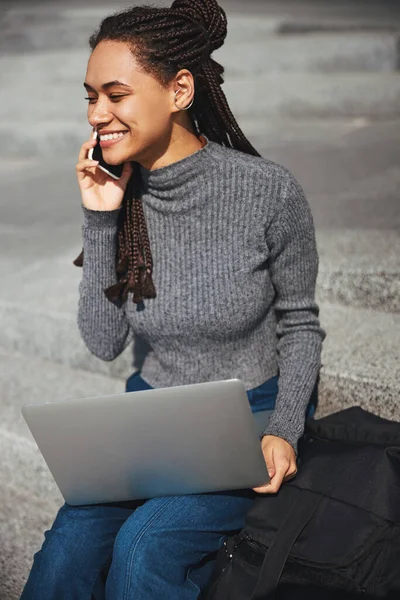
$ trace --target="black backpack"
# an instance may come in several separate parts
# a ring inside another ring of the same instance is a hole
[[[299,451],[299,469],[296,479],[284,484],[277,495],[259,495],[247,515],[244,529],[238,534],[227,539],[217,555],[217,560],[211,580],[201,599],[206,600],[263,600],[273,598],[277,600],[337,600],[377,598],[400,600],[400,423],[382,419],[356,406],[318,420],[308,419]]]

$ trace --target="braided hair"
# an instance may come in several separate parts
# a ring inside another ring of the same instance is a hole
[[[210,140],[255,156],[260,156],[244,135],[230,110],[226,97],[222,89],[224,68],[210,57],[212,52],[222,46],[227,34],[227,20],[225,12],[215,0],[175,0],[169,9],[150,6],[136,6],[107,17],[101,22],[100,27],[89,39],[89,46],[93,51],[101,41],[121,41],[130,45],[132,52],[143,69],[158,79],[166,87],[180,69],[186,68],[192,73],[195,84],[194,102],[188,112],[195,134],[200,137],[202,133]],[[132,162],[133,172],[126,188],[118,220],[118,246],[116,270],[118,282],[105,290],[106,297],[120,308],[127,299],[128,292],[133,292],[133,301],[137,306],[137,310],[144,310],[143,298],[156,298],[156,292],[152,277],[153,263],[141,199],[141,176],[139,163]],[[78,266],[83,266],[83,251],[73,263]]]

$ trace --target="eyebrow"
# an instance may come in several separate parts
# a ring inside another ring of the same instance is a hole
[[[106,90],[114,86],[120,86],[132,89],[128,84],[116,80],[105,83],[101,85],[101,90]],[[95,91],[90,85],[85,82],[83,85],[84,86],[86,90]]]

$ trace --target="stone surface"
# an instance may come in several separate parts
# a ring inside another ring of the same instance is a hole
[[[284,116],[299,117],[353,117],[360,116],[380,118],[398,116],[400,112],[400,78],[397,74],[375,73],[331,73],[328,77],[322,74],[310,73],[274,73],[260,76],[250,85],[247,77],[240,76],[227,78],[224,88],[234,114],[240,116],[249,114],[275,117]]]
[[[25,437],[30,441],[34,441],[21,413],[21,406],[49,401],[66,400],[70,398],[84,397],[124,392],[124,380],[120,378],[107,377],[99,373],[95,373],[76,368],[72,370],[66,365],[46,360],[40,357],[38,353],[33,353],[29,356],[0,347],[0,379],[2,383],[0,394],[1,427],[11,433]]]
[[[332,33],[328,35],[321,33],[266,36],[255,42],[256,31],[248,42],[240,27],[239,31],[233,30],[221,49],[215,51],[214,58],[226,68],[226,77],[247,74],[259,75],[274,72],[322,72],[326,74],[334,72],[396,71],[399,59],[397,34],[373,32],[361,33]],[[247,61],[242,61],[244,55]]]
[[[319,416],[355,405],[359,406],[385,418],[400,421],[400,314],[384,314],[364,309],[351,309],[335,305],[323,304],[321,312],[321,322],[328,334],[324,342],[322,361]]]
[[[287,35],[294,26],[285,16],[260,18],[228,13],[228,33],[224,46],[214,54],[216,59],[226,66],[227,73],[247,72],[258,73],[273,71],[320,71],[395,70],[398,64],[397,31],[356,31],[350,37],[347,31],[331,31],[329,37],[317,30],[311,33],[302,32],[301,25],[297,25],[298,32]],[[86,8],[58,10],[56,14],[49,11],[10,9],[0,21],[0,51],[16,55],[46,52],[51,49],[56,52],[81,48],[88,48],[88,39],[100,22],[110,11],[105,7],[98,7],[94,10]],[[246,55],[246,63],[241,59]],[[37,60],[42,60],[39,53]],[[319,27],[324,30],[324,24]]]
[[[101,373],[111,377],[121,377],[135,371],[131,347],[127,348],[117,359],[111,362],[103,362],[89,352],[80,337],[74,315],[46,310],[28,310],[23,306],[13,303],[0,302],[0,346],[10,352],[18,351],[27,356],[33,357],[38,356],[52,362],[61,363],[77,369],[86,370],[90,372]]]
[[[312,209],[317,229],[323,227],[353,229],[400,229],[400,209],[399,200],[400,168],[399,123],[392,120],[387,122],[375,121],[362,118],[343,120],[329,120],[321,127],[318,120],[298,120],[297,126],[293,120],[273,124],[265,120],[258,122],[258,132],[254,120],[246,118],[242,127],[262,155],[284,165],[293,172],[305,190]]]
[[[102,19],[112,13],[124,7],[122,3],[114,6],[100,6],[89,8],[85,7],[60,9],[56,5],[56,12],[49,7],[39,9],[35,7],[23,9],[14,7],[6,11],[0,23],[0,52],[4,51],[9,55],[19,55],[27,53],[38,53],[51,50],[56,51],[75,50],[79,48],[89,48],[88,43],[89,37],[100,24]],[[237,15],[231,13],[228,17],[228,35],[226,39],[227,44],[239,36],[241,40],[257,39],[264,40],[266,36],[277,34],[284,25],[282,18],[276,17],[265,17],[261,20],[253,16]],[[381,39],[389,39],[397,32],[388,30],[381,32]]]
[[[233,36],[235,31],[239,31],[242,38],[256,39],[272,33],[347,32],[379,31],[386,32],[400,31],[400,11],[394,2],[384,3],[378,1],[365,3],[361,12],[357,2],[330,3],[326,2],[288,2],[264,0],[246,0],[246,14],[243,14],[243,0],[222,0],[220,3],[228,14],[228,42]],[[19,53],[39,51],[45,49],[67,49],[86,46],[88,37],[97,26],[102,18],[128,5],[120,1],[88,0],[84,4],[75,0],[61,7],[58,2],[45,2],[13,0],[2,0],[3,11],[0,17],[0,50],[9,53]],[[158,0],[157,6],[170,6],[170,0]],[[143,0],[143,4],[153,3]]]
[[[353,307],[369,308],[387,312],[400,312],[400,231],[392,230],[333,229],[321,228],[317,232],[317,241],[320,258],[320,265],[317,286],[317,301],[322,302],[334,302]]]
[[[58,509],[63,503],[62,497],[36,444],[23,437],[0,428],[0,451],[2,458],[0,465],[1,496],[0,511],[0,535],[2,542],[2,551],[0,555],[0,599],[5,600],[18,600],[20,596],[31,567],[34,553],[39,550],[44,540],[44,532],[51,527]]]

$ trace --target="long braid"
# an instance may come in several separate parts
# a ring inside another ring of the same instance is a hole
[[[193,104],[188,113],[197,136],[203,134],[210,140],[255,156],[260,156],[243,133],[232,113],[222,88],[224,68],[211,57],[212,52],[222,46],[227,34],[227,20],[225,12],[215,0],[175,0],[169,8],[159,8],[148,6],[136,6],[105,18],[101,23],[99,30],[90,37],[89,43],[92,50],[103,40],[114,40],[128,43],[140,65],[149,73],[155,76],[163,85],[167,85],[181,68],[186,68],[192,73],[195,83],[195,95]],[[129,292],[133,292],[132,299],[139,311],[144,309],[144,298],[156,298],[156,292],[152,277],[153,262],[141,197],[141,184],[140,165],[132,162],[133,172],[126,188],[118,222],[118,246],[116,270],[118,282],[104,291],[108,299],[120,307],[126,302]],[[74,262],[77,266],[83,266],[83,251]]]

